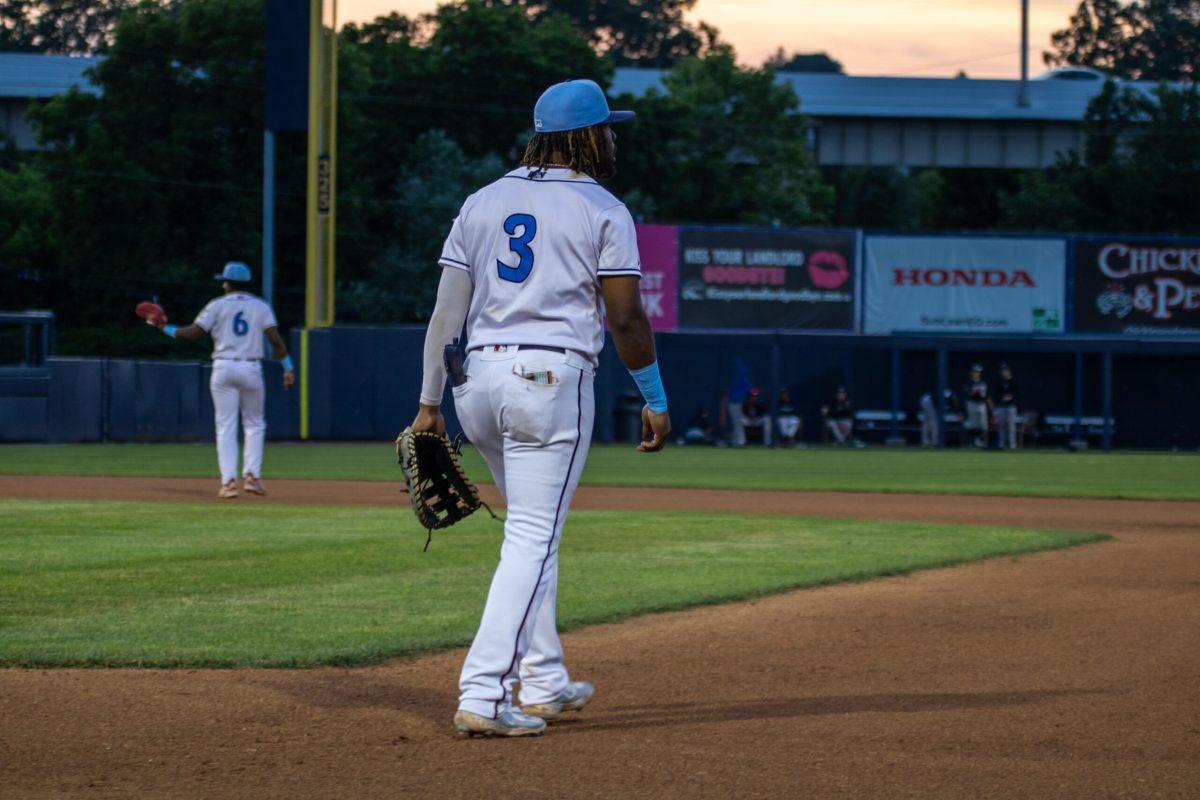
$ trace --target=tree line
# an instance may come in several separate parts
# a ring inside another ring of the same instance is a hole
[[[345,321],[390,322],[422,320],[431,309],[436,259],[445,232],[465,195],[512,167],[530,131],[531,108],[542,88],[567,77],[589,77],[608,89],[619,64],[665,68],[664,90],[613,101],[639,115],[620,131],[619,171],[611,186],[643,220],[792,226],[829,225],[934,230],[1010,228],[1200,231],[1200,211],[1184,197],[1200,168],[1200,129],[1195,91],[1165,89],[1150,98],[1110,84],[1088,111],[1086,147],[1046,172],[817,168],[808,149],[802,98],[774,79],[778,70],[842,71],[839,62],[824,54],[777,54],[761,68],[745,67],[713,28],[683,19],[695,0],[548,0],[533,3],[463,0],[413,18],[395,14],[344,27],[339,34],[338,317]],[[8,307],[52,307],[60,317],[60,352],[199,354],[149,336],[126,319],[131,301],[154,295],[181,318],[193,314],[214,290],[207,276],[228,259],[260,262],[264,25],[262,0],[141,1],[3,0],[0,10],[0,49],[106,55],[92,73],[100,94],[72,92],[38,104],[29,113],[45,150],[0,153],[0,270]],[[1189,80],[1199,40],[1195,3],[1087,0],[1052,44],[1048,62],[1102,66],[1120,77]],[[304,134],[282,134],[277,145],[277,307],[285,326],[302,322]],[[1171,22],[1171,52],[1187,43],[1193,60],[1159,57],[1156,19]],[[1111,5],[1138,15],[1139,23],[1104,27]]]

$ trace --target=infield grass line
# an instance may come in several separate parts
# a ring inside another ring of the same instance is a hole
[[[121,667],[304,667],[363,664],[466,645],[475,631],[498,555],[501,525],[478,514],[435,538],[429,553],[420,552],[425,536],[408,510],[319,506],[227,506],[114,502],[0,500],[0,667],[116,666]],[[563,630],[651,613],[747,599],[800,588],[879,578],[991,558],[1072,546],[1108,538],[1099,534],[981,526],[746,515],[727,513],[576,511],[569,517],[561,551],[559,617]]]
[[[582,479],[583,485],[614,486],[954,494],[1122,499],[1200,500],[1200,453],[1019,451],[1015,452],[873,448],[862,450],[815,448],[802,450],[671,447],[654,455],[638,454],[628,445],[593,445]],[[107,445],[0,445],[0,474],[204,477],[216,479],[216,457],[212,444],[111,444]],[[374,444],[304,443],[269,443],[263,470],[268,481],[272,478],[396,481],[399,475],[391,442]],[[474,449],[464,448],[464,465],[476,481],[490,481],[490,476]]]

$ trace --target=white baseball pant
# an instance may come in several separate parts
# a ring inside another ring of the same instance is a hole
[[[998,405],[995,409],[999,439],[999,448],[1004,449],[1014,449],[1018,448],[1017,435],[1017,425],[1019,417],[1018,410],[1015,405]]]
[[[967,401],[967,418],[963,426],[969,431],[974,431],[980,437],[986,437],[988,434],[988,404],[975,401]]]
[[[460,709],[494,719],[512,703],[512,685],[519,675],[521,704],[551,702],[566,686],[569,679],[556,626],[556,604],[558,549],[567,512],[588,452],[594,417],[593,367],[585,357],[571,352],[564,353],[510,347],[486,347],[468,355],[466,384],[453,389],[457,414],[466,434],[484,458],[508,507],[500,558],[479,627],[460,674]],[[537,384],[519,375],[538,370],[550,370],[555,380],[551,385]]]
[[[266,425],[264,418],[264,391],[261,361],[223,359],[214,359],[210,381],[210,389],[214,405],[216,441],[222,484],[238,477],[238,443],[237,438],[239,409],[244,433],[243,474],[261,475],[261,469]]]
[[[932,447],[938,446],[940,442],[940,435],[939,428],[940,422],[938,409],[932,398],[927,395],[921,398],[922,417],[921,432],[921,441],[923,446]]]
[[[731,401],[728,406],[728,412],[730,424],[730,444],[737,447],[746,446],[745,422],[744,411],[742,402],[733,402]]]
[[[826,420],[827,427],[833,435],[837,444],[846,444],[853,430],[853,420],[849,418],[832,418]]]
[[[800,427],[801,421],[799,417],[794,415],[784,415],[779,417],[777,421],[780,437],[784,439],[790,439],[795,437]]]

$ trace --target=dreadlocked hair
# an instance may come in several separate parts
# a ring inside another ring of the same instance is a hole
[[[523,159],[523,165],[533,168],[544,168],[554,166],[566,167],[575,172],[598,178],[610,178],[614,171],[614,157],[611,141],[603,125],[594,125],[585,128],[551,133],[535,133],[528,142]]]

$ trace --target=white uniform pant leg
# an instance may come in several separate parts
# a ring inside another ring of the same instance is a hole
[[[235,362],[222,359],[213,362],[210,384],[215,416],[215,431],[217,452],[222,485],[237,478],[238,449],[237,432],[239,401],[239,392],[237,384],[237,374],[232,366]]]
[[[534,624],[528,648],[519,668],[520,690],[520,701],[523,706],[551,702],[564,690],[569,682],[569,676],[565,665],[563,648],[557,631],[556,614],[558,563],[556,557],[546,579],[546,588]]]
[[[972,401],[967,402],[967,428],[977,432],[981,435],[987,431],[987,403]]]
[[[492,719],[512,703],[511,689],[522,661],[529,655],[536,627],[540,646],[527,669],[531,688],[566,681],[552,608],[542,615],[542,604],[556,579],[558,546],[569,503],[586,458],[594,414],[594,401],[591,369],[566,363],[573,358],[540,351],[524,351],[517,357],[479,357],[470,370],[466,390],[456,394],[456,404],[469,436],[472,429],[497,430],[503,438],[503,470],[508,512],[500,562],[493,577],[481,623],[462,670],[460,708]],[[528,369],[551,368],[560,381],[554,388],[532,385],[511,373],[517,363]],[[490,413],[495,427],[475,419]]]
[[[1016,406],[997,406],[996,413],[1000,449],[1015,449],[1017,445],[1016,440],[1016,428],[1018,416]]]
[[[557,630],[556,611],[558,572],[557,552],[548,570],[545,591],[535,621],[527,652],[520,665],[520,699],[523,704],[529,705],[553,701],[566,687],[570,679],[565,663],[564,652]],[[568,487],[568,495],[564,501],[568,506],[578,481],[578,475],[582,470],[589,448],[594,416],[591,376],[584,374],[582,430],[574,482]]]
[[[836,444],[845,444],[847,441],[852,429],[852,421],[847,419],[842,419],[831,419],[827,421],[828,426],[835,439]]]
[[[922,403],[922,444],[926,446],[937,446],[939,437],[938,434],[938,410],[931,400],[924,400]]]
[[[744,414],[741,402],[737,403],[731,403],[729,407],[729,416],[731,428],[731,445],[740,447],[746,445],[746,437],[744,423]]]
[[[470,354],[464,367],[468,376],[468,383],[452,389],[457,417],[467,439],[479,452],[485,462],[502,497],[506,501],[503,450],[503,436],[500,431],[498,419],[492,410],[489,389],[468,392],[468,388],[483,387],[487,376],[485,372],[489,365],[480,363],[478,354]]]
[[[266,426],[264,414],[264,400],[265,394],[261,363],[257,361],[237,361],[241,378],[239,382],[242,424],[244,435],[243,462],[243,474],[251,474],[257,477],[262,477],[262,463]]]
[[[939,430],[936,412],[925,412],[925,417],[922,422],[922,444],[932,447],[937,445],[939,441]]]

